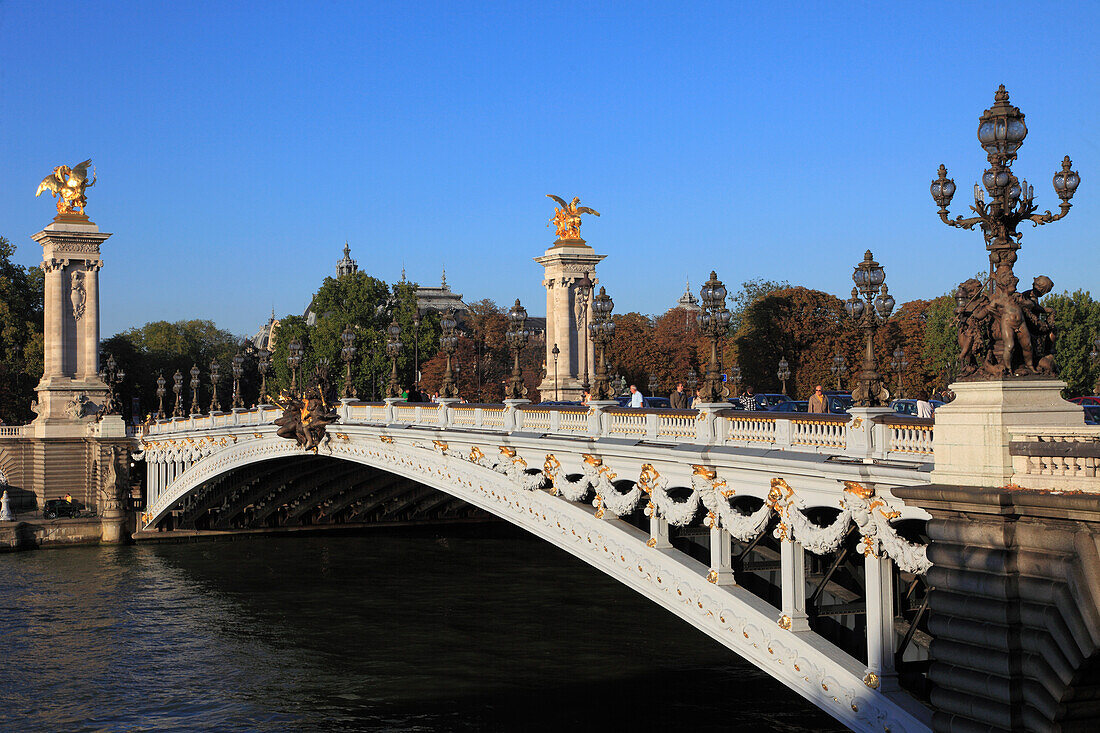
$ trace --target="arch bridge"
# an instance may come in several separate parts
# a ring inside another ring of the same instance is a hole
[[[184,528],[229,530],[422,517],[459,518],[485,511],[567,551],[678,615],[856,731],[928,731],[932,715],[924,704],[928,635],[924,632],[929,562],[920,540],[928,514],[895,498],[894,489],[928,485],[932,448],[932,422],[897,416],[859,417],[703,410],[689,411],[556,406],[375,403],[344,401],[321,446],[310,453],[275,435],[273,407],[158,422],[142,430],[137,458],[145,459],[147,500],[137,537]]]

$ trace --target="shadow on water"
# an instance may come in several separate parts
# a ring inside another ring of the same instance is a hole
[[[0,666],[0,705],[11,728],[34,730],[275,730],[532,731],[610,729],[665,730],[688,726],[694,730],[845,730],[832,720],[686,623],[565,553],[522,534],[448,531],[447,537],[425,532],[386,536],[270,538],[228,543],[76,549],[0,556],[0,640],[7,662]]]

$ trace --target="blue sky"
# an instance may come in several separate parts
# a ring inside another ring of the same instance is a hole
[[[975,137],[978,118],[1002,82],[1025,113],[1029,134],[1014,169],[1033,183],[1041,208],[1057,209],[1049,179],[1067,153],[1084,179],[1067,220],[1026,232],[1016,271],[1024,283],[1044,272],[1062,289],[1093,288],[1099,259],[1095,229],[1100,198],[1099,4],[975,3],[302,3],[0,2],[0,232],[18,245],[18,261],[34,265],[41,253],[28,236],[51,221],[53,203],[32,193],[54,165],[94,158],[100,181],[89,193],[88,214],[113,237],[105,244],[101,278],[103,334],[158,319],[209,318],[239,334],[251,333],[270,313],[300,313],[349,242],[362,270],[392,282],[405,265],[410,279],[434,285],[445,262],[450,285],[469,299],[522,300],[532,315],[545,312],[540,267],[531,260],[552,244],[550,194],[579,197],[603,216],[587,219],[581,233],[606,258],[598,272],[620,311],[662,312],[676,302],[689,276],[695,291],[712,268],[732,287],[753,277],[781,279],[847,296],[852,266],[872,248],[898,301],[936,296],[987,265],[981,235],[943,227],[927,189],[942,161],[960,186],[952,213],[960,213],[986,161]]]

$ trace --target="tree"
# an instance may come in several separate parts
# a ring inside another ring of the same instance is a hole
[[[615,326],[615,333],[607,352],[607,358],[609,375],[617,373],[626,379],[627,384],[636,384],[643,393],[647,390],[648,377],[652,370],[658,368],[650,352],[653,345],[653,324],[649,317],[636,312],[612,315]],[[613,390],[619,390],[619,385],[612,384]],[[598,347],[595,354],[598,361],[599,356]]]
[[[952,296],[944,295],[931,300],[926,308],[921,353],[924,371],[934,387],[944,389],[958,376],[960,349],[958,343],[958,331],[955,316],[955,302]]]
[[[840,352],[845,356],[848,366],[849,380],[862,360],[862,337],[853,320],[846,315],[842,301],[827,293],[802,287],[794,287],[776,291],[758,298],[745,309],[735,343],[744,383],[753,385],[757,392],[779,391],[781,383],[776,374],[780,358],[786,358],[792,375],[788,382],[788,392],[792,397],[810,394],[815,384],[831,385],[833,378],[830,370],[834,353]]]
[[[1054,355],[1059,377],[1068,384],[1063,393],[1066,397],[1095,394],[1095,386],[1100,375],[1100,367],[1093,363],[1089,355],[1093,347],[1093,341],[1100,333],[1100,303],[1092,299],[1088,291],[1077,290],[1073,293],[1051,294],[1045,297],[1042,304],[1051,312],[1054,328],[1055,342]]]
[[[645,354],[645,364],[647,372],[656,376],[662,392],[667,393],[673,391],[679,382],[687,382],[689,372],[699,373],[701,364],[709,357],[709,346],[707,340],[701,337],[695,322],[695,314],[680,308],[674,308],[652,321],[652,344]],[[705,345],[706,351],[700,351]]]
[[[729,308],[731,315],[730,332],[735,333],[740,330],[744,314],[747,308],[761,298],[781,290],[790,289],[790,285],[786,280],[777,281],[760,278],[757,278],[742,282],[740,291],[730,297]]]
[[[0,416],[7,424],[23,424],[34,417],[30,408],[35,386],[42,374],[43,362],[43,272],[37,268],[25,268],[11,261],[16,249],[5,237],[0,236]]]

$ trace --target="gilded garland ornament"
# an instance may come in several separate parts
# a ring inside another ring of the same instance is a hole
[[[84,208],[88,202],[85,193],[86,188],[94,186],[96,182],[95,172],[93,167],[91,182],[88,178],[88,169],[92,161],[88,159],[74,166],[61,165],[54,168],[54,172],[44,178],[38,187],[35,196],[37,197],[45,191],[49,191],[57,198],[56,207],[59,215],[66,214],[85,216]]]

